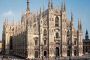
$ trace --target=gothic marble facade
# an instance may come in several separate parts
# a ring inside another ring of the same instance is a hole
[[[48,4],[48,8],[46,10],[42,10],[40,7],[40,11],[37,13],[31,13],[30,10],[29,0],[27,0],[27,8],[26,13],[22,15],[21,20],[20,22],[16,23],[9,24],[9,23],[6,19],[3,26],[3,35],[2,33],[3,39],[2,38],[3,42],[3,50],[5,54],[11,54],[19,56],[26,58],[33,59],[39,59],[41,58],[46,59],[53,58],[53,59],[61,57],[74,56],[82,56],[83,54],[83,44],[82,40],[83,38],[83,34],[82,27],[80,19],[79,18],[78,25],[78,29],[76,30],[73,24],[74,18],[73,13],[71,13],[71,17],[70,21],[67,17],[68,14],[66,14],[66,8],[65,3],[62,3],[62,4],[59,9],[56,9],[53,5],[52,0],[49,0]]]

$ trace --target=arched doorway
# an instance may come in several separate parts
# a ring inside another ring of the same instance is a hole
[[[59,57],[60,53],[59,55],[59,47],[56,47],[56,57]]]
[[[47,57],[47,51],[44,51],[44,57]]]

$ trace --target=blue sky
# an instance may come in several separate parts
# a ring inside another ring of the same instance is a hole
[[[74,16],[74,24],[75,28],[77,28],[78,22],[78,18],[80,18],[82,23],[83,31],[85,34],[86,28],[89,32],[89,36],[90,34],[90,0],[66,0],[66,4],[67,12],[68,19],[70,19],[71,15],[71,10],[73,12]],[[9,21],[14,21],[12,20],[16,21],[20,21],[21,16],[22,12],[25,12],[26,10],[26,0],[0,0],[0,41],[2,38],[2,28],[5,17],[8,18]],[[34,12],[39,11],[40,7],[43,8],[44,5],[45,9],[47,8],[48,4],[48,0],[31,0],[30,3],[30,8],[31,12]],[[63,0],[53,0],[53,3],[55,7],[60,7]]]

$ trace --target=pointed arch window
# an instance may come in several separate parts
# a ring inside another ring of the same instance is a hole
[[[59,33],[57,31],[56,35],[56,38],[59,38]]]
[[[35,58],[38,58],[38,51],[35,51]]]
[[[44,56],[47,57],[47,51],[44,51]]]
[[[48,30],[44,29],[44,36],[47,36],[47,31]]]
[[[39,41],[38,43],[38,37],[36,37],[34,38],[35,42],[35,45],[38,45]]]
[[[35,45],[38,45],[38,40],[35,40]]]
[[[44,41],[44,45],[48,44],[47,43],[45,39]]]
[[[74,56],[78,55],[75,53],[78,51],[74,50]]]
[[[59,18],[58,15],[55,19],[55,27],[59,27]]]

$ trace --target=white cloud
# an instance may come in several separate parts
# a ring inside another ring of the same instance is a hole
[[[14,13],[10,10],[4,13],[3,14],[4,17],[14,16]]]

